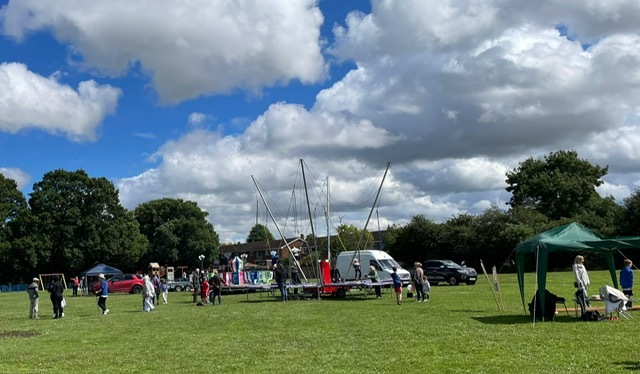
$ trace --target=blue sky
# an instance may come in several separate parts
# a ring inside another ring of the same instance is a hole
[[[504,189],[505,173],[529,156],[538,157],[559,149],[574,149],[588,161],[611,167],[599,192],[621,200],[636,189],[640,178],[638,117],[640,113],[640,31],[635,18],[640,8],[637,1],[606,2],[550,1],[534,11],[524,2],[512,0],[442,2],[438,1],[342,1],[338,0],[208,1],[177,2],[165,8],[152,1],[99,0],[91,2],[60,0],[55,2],[0,0],[0,173],[15,179],[26,195],[47,171],[84,169],[90,176],[110,178],[119,189],[121,201],[129,209],[151,198],[177,197],[196,201],[207,212],[223,241],[242,241],[255,221],[255,191],[250,175],[255,175],[277,205],[286,207],[299,159],[304,159],[318,177],[330,176],[334,198],[340,207],[359,200],[379,176],[387,161],[392,165],[379,208],[382,225],[404,223],[417,213],[439,221],[464,212],[478,213],[509,198]],[[368,209],[362,205],[358,214],[337,209],[336,216],[361,228]]]

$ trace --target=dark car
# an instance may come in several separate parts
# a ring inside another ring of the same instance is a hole
[[[144,282],[141,276],[137,274],[119,274],[113,276],[107,280],[109,292],[118,292],[138,294],[142,292],[144,286]],[[100,282],[96,282],[93,287],[94,292],[100,288]]]
[[[475,269],[470,267],[462,266],[450,260],[428,260],[423,263],[423,269],[429,280],[430,284],[435,285],[442,282],[446,282],[451,285],[457,285],[461,283],[465,283],[468,285],[472,285],[476,283],[477,279],[477,273]]]

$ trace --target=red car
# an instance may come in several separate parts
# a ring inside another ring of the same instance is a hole
[[[141,276],[137,274],[118,274],[120,275],[115,275],[108,279],[107,281],[110,293],[117,293],[117,292],[138,294],[142,292],[144,286],[144,282]],[[100,289],[100,282],[96,282],[93,286],[93,290],[95,291]]]

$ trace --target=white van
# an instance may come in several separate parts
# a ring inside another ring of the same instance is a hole
[[[362,275],[362,279],[366,279],[367,274],[371,265],[375,266],[381,281],[390,280],[393,266],[397,268],[397,272],[404,285],[411,283],[411,276],[409,272],[401,267],[388,253],[378,250],[362,250],[357,253],[355,258],[359,259]],[[352,263],[355,251],[345,251],[338,254],[336,261],[336,266],[343,280],[355,280],[355,272]]]

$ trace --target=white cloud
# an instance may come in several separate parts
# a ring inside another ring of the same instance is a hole
[[[205,115],[207,114],[196,112],[194,112],[189,115],[188,120],[188,124],[192,126],[197,126],[206,124],[210,117],[211,116]]]
[[[4,175],[7,178],[13,179],[17,183],[18,189],[22,189],[26,187],[29,182],[30,182],[31,178],[28,174],[20,169],[16,168],[12,168],[0,167],[0,174]]]
[[[43,77],[28,70],[25,65],[17,63],[1,63],[0,68],[0,131],[15,133],[24,129],[37,129],[51,133],[62,133],[72,140],[95,140],[97,128],[101,125],[105,117],[115,112],[118,100],[121,94],[120,90],[108,85],[99,85],[93,80],[80,82],[76,90],[57,81],[55,74],[50,77]]]
[[[335,212],[346,222],[363,222],[368,211],[364,203],[358,204],[359,218],[348,215],[347,202],[356,202],[388,160],[393,164],[381,201],[380,214],[384,222],[405,223],[412,215],[422,214],[439,221],[463,212],[478,213],[496,203],[502,206],[509,197],[505,189],[505,172],[530,156],[536,157],[560,149],[578,149],[580,157],[605,165],[616,172],[599,191],[620,198],[639,180],[637,173],[640,100],[640,38],[636,27],[630,20],[639,3],[621,0],[610,2],[551,1],[541,5],[519,1],[488,1],[472,0],[453,2],[373,0],[371,14],[353,13],[335,31],[336,43],[327,49],[339,59],[352,60],[356,67],[340,80],[319,92],[311,109],[292,103],[274,103],[239,135],[229,136],[219,131],[194,130],[160,148],[156,154],[160,166],[138,176],[121,180],[121,194],[131,202],[149,197],[145,190],[193,198],[210,212],[213,224],[225,231],[223,237],[243,239],[254,221],[255,194],[250,177],[253,173],[272,194],[278,205],[285,206],[299,157],[320,170],[315,176],[331,176],[332,194],[342,207]],[[555,28],[565,24],[569,38]]]
[[[51,30],[58,41],[69,44],[80,65],[111,75],[124,75],[138,64],[149,76],[162,101],[174,103],[204,95],[230,92],[240,88],[258,93],[262,87],[285,83],[294,79],[307,83],[316,83],[325,77],[325,67],[321,51],[320,28],[323,18],[314,0],[233,1],[227,0],[212,2],[207,0],[171,1],[160,4],[156,1],[105,0],[85,2],[66,0],[48,2],[24,0],[10,1],[0,14],[4,34],[19,40],[25,39],[30,33]]]
[[[619,202],[623,201],[627,197],[633,192],[627,185],[617,185],[605,182],[601,186],[597,187],[597,191],[600,195],[604,197],[608,196],[612,196]]]

